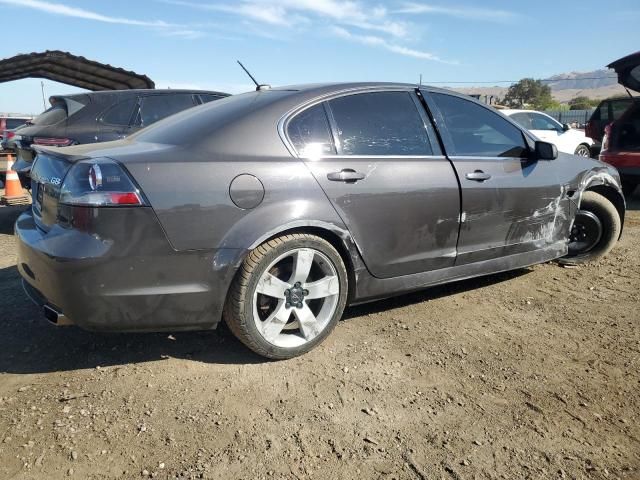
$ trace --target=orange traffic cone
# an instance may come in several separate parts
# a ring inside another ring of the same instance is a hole
[[[18,175],[12,168],[14,163],[12,155],[7,155],[7,166],[5,182],[5,194],[0,199],[3,204],[12,205],[21,205],[29,203],[29,198],[24,192]]]

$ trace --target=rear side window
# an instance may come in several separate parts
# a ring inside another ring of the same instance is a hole
[[[302,157],[318,157],[316,156],[335,154],[335,150],[331,139],[331,135],[329,125],[325,111],[324,106],[320,104],[303,111],[290,120],[287,127],[287,133],[290,140],[298,153]]]
[[[626,111],[630,107],[632,103],[631,99],[627,100],[622,100],[612,101],[611,104],[612,110],[611,114],[611,118],[609,118],[609,121],[614,121],[619,119]]]
[[[143,97],[141,103],[139,122],[143,127],[154,123],[162,119],[186,109],[190,108],[194,106],[193,96],[190,94],[173,94],[171,95],[155,95]]]
[[[137,103],[137,97],[132,97],[132,98],[122,101],[112,106],[105,111],[100,120],[102,123],[114,125],[128,126],[130,122],[135,107]]]
[[[390,156],[431,155],[432,151],[424,123],[409,92],[374,92],[350,95],[328,101],[337,127],[338,153],[346,155],[385,155]]]
[[[26,123],[27,119],[6,119],[6,129],[9,130],[14,129]]]
[[[46,126],[53,125],[62,121],[67,118],[67,114],[66,107],[62,104],[57,104],[46,110],[41,114],[36,117],[32,120],[33,125]]]
[[[432,98],[441,112],[454,149],[453,155],[462,156],[507,157],[524,157],[528,150],[522,133],[519,129],[496,113],[486,108],[461,98],[446,94],[432,93]]]

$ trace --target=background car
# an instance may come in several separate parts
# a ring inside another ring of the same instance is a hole
[[[593,140],[592,153],[599,155],[606,126],[620,118],[634,103],[640,103],[640,97],[633,97],[627,96],[625,97],[606,99],[601,102],[591,116],[585,128],[585,135]]]
[[[33,118],[30,116],[21,116],[7,115],[5,116],[0,116],[0,146],[3,141],[7,136],[7,131],[11,131],[23,125]]]
[[[228,96],[226,93],[208,91],[171,89],[163,90],[118,90],[91,92],[64,96],[53,96],[49,99],[51,107],[14,133],[19,137],[15,141],[18,159],[14,168],[21,174],[29,170],[34,156],[33,146],[38,145],[62,147],[71,145],[104,142],[124,138],[139,130],[175,113],[192,107]]]
[[[620,173],[625,194],[631,195],[640,183],[640,101],[634,101],[628,109],[618,118],[606,126],[600,156],[601,160],[616,167]],[[631,91],[640,92],[640,51],[611,63],[609,67],[615,69],[619,79],[619,83]]]
[[[500,111],[504,114],[510,117],[520,125],[530,131],[540,139],[554,144],[562,152],[587,157],[591,157],[591,147],[593,144],[593,140],[587,137],[583,131],[573,129],[566,124],[562,124],[548,115],[541,112],[526,110],[514,110],[506,109]]]
[[[565,262],[582,263],[598,259],[611,250],[621,235],[625,206],[616,170],[596,160],[558,153],[555,145],[541,141],[493,108],[451,91],[405,84],[369,83],[283,87],[233,96],[167,118],[122,141],[54,149],[40,147],[32,173],[34,205],[17,219],[18,266],[27,290],[54,323],[72,322],[93,330],[140,330],[211,329],[224,319],[236,336],[250,348],[265,357],[281,359],[303,354],[324,340],[339,321],[344,307],[452,281],[514,269],[560,258]]]

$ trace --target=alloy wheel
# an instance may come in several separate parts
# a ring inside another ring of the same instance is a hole
[[[575,155],[577,155],[583,157],[590,157],[591,155],[590,149],[584,145],[580,145],[576,150]]]
[[[266,341],[278,347],[295,348],[313,340],[326,328],[335,312],[338,304],[340,289],[340,282],[336,268],[326,255],[312,248],[298,248],[287,252],[275,259],[265,270],[256,285],[253,297],[253,316],[257,329]]]

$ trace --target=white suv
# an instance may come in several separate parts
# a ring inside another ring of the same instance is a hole
[[[584,131],[570,128],[567,124],[563,125],[549,115],[537,111],[523,110],[501,110],[502,113],[510,117],[523,127],[530,131],[541,140],[555,144],[559,151],[586,157],[590,157],[593,140],[585,135]]]

